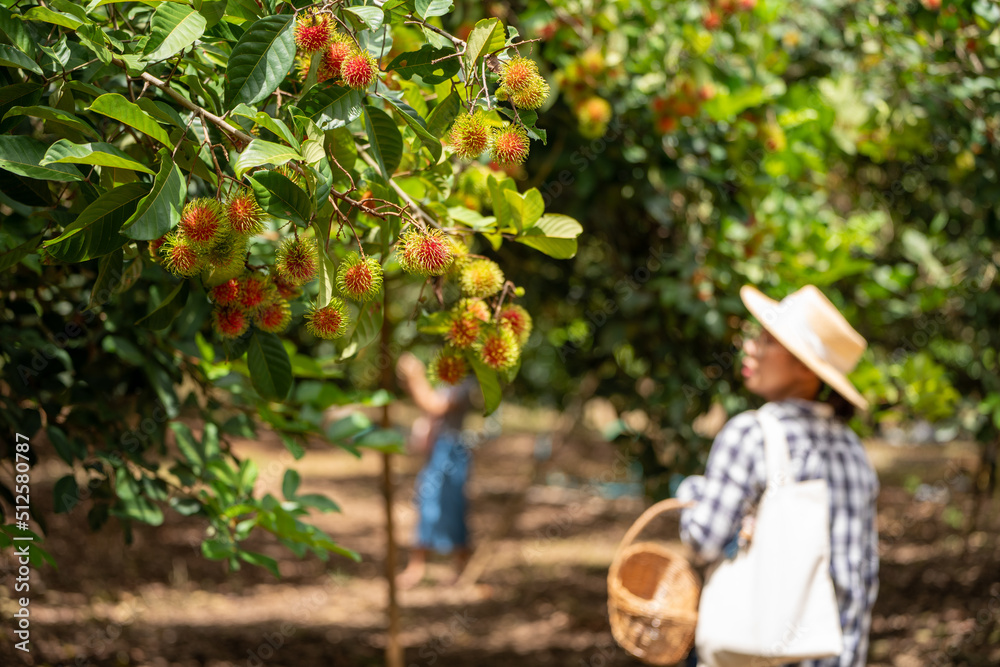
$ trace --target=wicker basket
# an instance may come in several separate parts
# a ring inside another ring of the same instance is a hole
[[[667,512],[688,506],[671,498],[651,506],[636,520],[623,539],[610,567],[608,578],[608,601],[610,622],[614,639],[629,653],[647,664],[670,665],[679,662],[688,654],[694,642],[698,603],[701,589],[700,579],[680,552],[660,543],[652,542],[632,543],[641,531],[654,519]]]

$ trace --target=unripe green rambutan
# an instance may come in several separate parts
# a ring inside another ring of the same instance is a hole
[[[456,154],[463,159],[474,159],[484,152],[489,146],[490,134],[490,127],[482,110],[477,110],[472,114],[462,114],[455,121],[450,131],[449,141]]]
[[[459,283],[463,293],[469,296],[481,298],[491,296],[499,292],[503,285],[505,280],[503,272],[496,263],[488,259],[473,259],[465,263],[459,278]]]
[[[264,213],[249,188],[241,187],[230,194],[224,206],[226,217],[232,230],[238,234],[249,237],[259,234],[263,231],[263,225]]]
[[[445,339],[454,347],[460,349],[468,349],[475,343],[479,336],[481,329],[481,322],[475,317],[468,314],[460,313],[452,316],[444,335]]]
[[[371,257],[361,258],[357,252],[351,252],[345,257],[340,266],[337,275],[337,286],[339,291],[346,296],[358,301],[368,301],[374,299],[380,291],[383,283],[383,273],[382,268],[378,261]]]
[[[180,234],[198,249],[207,249],[215,243],[228,232],[228,224],[225,218],[222,206],[217,200],[205,198],[198,198],[188,203],[183,209],[178,229]]]
[[[274,300],[277,296],[277,292],[271,283],[263,277],[255,273],[246,273],[238,280],[239,286],[239,293],[237,299],[237,306],[246,311],[251,311]]]
[[[216,332],[223,338],[237,338],[247,331],[249,324],[249,319],[246,313],[233,306],[221,306],[213,309],[212,316],[212,325]]]
[[[508,124],[504,128],[494,131],[491,141],[491,150],[493,159],[501,166],[517,165],[523,163],[529,152],[529,140],[524,129],[518,126]]]
[[[283,299],[276,299],[270,303],[262,305],[253,314],[253,319],[256,325],[260,330],[271,333],[281,333],[287,328],[291,320],[291,311],[288,302]]]
[[[452,311],[455,315],[464,314],[471,316],[483,322],[490,322],[492,316],[490,308],[485,302],[480,299],[474,298],[463,298],[453,307]]]
[[[520,348],[512,331],[507,327],[501,327],[489,331],[476,342],[474,347],[480,359],[487,367],[499,371],[508,369],[515,365],[520,355]]]
[[[297,48],[308,55],[324,50],[330,42],[334,31],[328,14],[324,12],[301,13],[296,19],[294,40]]]
[[[340,74],[345,84],[356,90],[366,90],[375,82],[380,68],[375,58],[365,49],[356,49],[341,62]]]
[[[468,374],[468,365],[464,356],[457,351],[445,348],[440,351],[430,365],[428,371],[429,378],[433,383],[441,382],[452,385],[458,385]]]
[[[454,258],[452,244],[446,235],[438,229],[431,229],[425,232],[421,232],[411,229],[402,234],[396,246],[396,251],[400,267],[407,272],[427,276],[444,274],[451,266]]]
[[[529,86],[520,91],[510,93],[509,100],[512,105],[520,109],[534,110],[542,106],[548,97],[550,90],[548,83],[542,77],[538,77]]]
[[[519,346],[523,346],[529,338],[531,333],[533,324],[530,314],[521,306],[514,304],[510,304],[501,309],[498,320],[501,326],[509,328],[517,339]]]
[[[509,95],[526,89],[539,77],[537,63],[529,58],[518,56],[507,61],[502,68],[500,85]]]
[[[334,297],[327,306],[320,307],[314,303],[305,316],[308,331],[318,338],[333,339],[343,336],[346,331],[349,320],[347,305],[342,299]]]
[[[170,234],[161,248],[161,253],[164,258],[164,265],[172,274],[188,277],[197,274],[201,269],[203,264],[202,257],[190,240],[178,234]]]
[[[239,281],[234,278],[215,286],[209,290],[209,294],[214,303],[220,306],[224,306],[237,303],[239,295]]]
[[[292,237],[286,239],[276,253],[276,268],[280,276],[287,281],[299,285],[306,283],[314,278],[318,269],[318,249],[315,239]]]

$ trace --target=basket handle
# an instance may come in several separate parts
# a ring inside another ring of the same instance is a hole
[[[630,545],[644,528],[654,519],[663,513],[674,510],[677,510],[693,506],[695,502],[683,502],[674,498],[669,498],[656,503],[645,510],[641,516],[635,521],[622,540],[618,548],[618,553]]]

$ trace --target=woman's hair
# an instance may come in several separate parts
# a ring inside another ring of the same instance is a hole
[[[835,416],[842,421],[847,422],[855,416],[856,410],[855,406],[826,383],[821,381],[820,388],[816,399],[817,401],[826,403],[833,408]]]

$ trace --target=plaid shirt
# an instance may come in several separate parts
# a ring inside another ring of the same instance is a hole
[[[827,479],[830,495],[831,558],[830,569],[838,601],[845,649],[839,657],[803,662],[802,667],[863,667],[866,663],[872,610],[878,591],[878,537],[876,523],[876,499],[879,489],[877,476],[858,437],[849,427],[833,417],[828,405],[799,399],[769,403],[765,408],[778,418],[784,428],[789,448],[791,469],[795,480]],[[731,419],[715,438],[708,460],[705,475],[686,478],[676,492],[679,499],[696,501],[697,505],[681,512],[681,538],[705,561],[712,562],[721,558],[740,530],[742,519],[759,501],[766,483],[763,432],[753,412],[745,412]]]

